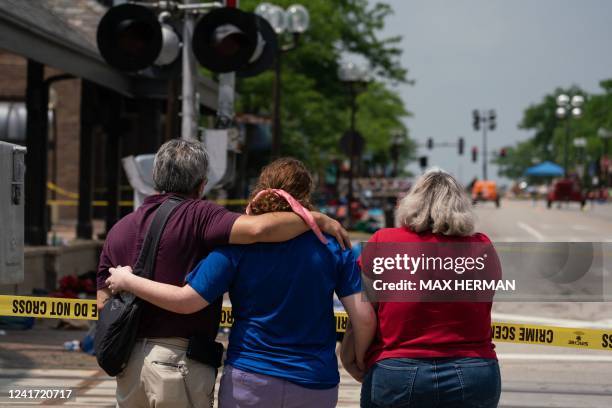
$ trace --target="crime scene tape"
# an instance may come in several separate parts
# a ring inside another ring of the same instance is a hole
[[[51,199],[47,200],[47,204],[51,206],[78,206],[79,193],[68,191],[49,181],[47,183],[47,189],[67,198],[63,200],[55,199]],[[211,201],[223,206],[238,206],[242,205],[246,206],[248,203],[248,199],[214,199],[209,201]],[[92,200],[92,206],[97,207],[104,207],[109,205],[107,200]],[[134,204],[132,200],[122,200],[117,204],[121,207],[133,207]]]
[[[38,317],[41,318],[63,318],[87,320],[97,320],[98,316],[98,312],[97,305],[95,300],[91,300],[64,298],[21,296],[0,295],[0,316]]]
[[[491,326],[493,341],[498,342],[565,347],[584,349],[612,351],[612,328],[606,329],[594,329],[561,327],[503,322],[493,322]],[[0,316],[11,316],[49,318],[61,318],[91,320],[98,320],[98,310],[95,300],[23,296],[0,295]],[[341,333],[346,331],[349,319],[346,312],[335,312],[335,319],[336,332]],[[232,307],[222,307],[220,326],[228,328],[233,325]]]

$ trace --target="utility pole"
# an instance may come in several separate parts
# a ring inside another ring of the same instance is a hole
[[[487,130],[495,131],[496,125],[496,114],[495,110],[491,109],[492,110],[479,112],[478,110],[473,110],[473,127],[475,131],[479,131],[482,126],[483,136],[483,165],[482,163],[483,180],[488,180],[487,168],[488,164],[487,139]]]
[[[198,118],[199,110],[196,104],[196,89],[195,85],[196,77],[196,65],[194,56],[192,52],[192,39],[195,22],[195,16],[187,9],[184,16],[182,56],[182,124],[181,138],[187,140],[197,140]],[[194,2],[191,0],[184,0],[185,6]]]
[[[482,165],[483,171],[483,180],[488,180],[487,167],[488,156],[487,147],[487,127],[486,125],[482,127],[483,129],[483,161]]]

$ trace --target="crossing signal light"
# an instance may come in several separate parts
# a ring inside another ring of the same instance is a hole
[[[480,128],[480,115],[478,110],[473,110],[472,115],[473,113],[473,127],[475,131],[478,131]]]
[[[263,18],[253,13],[248,13],[235,8],[226,7],[216,9],[204,15],[198,22],[194,30],[192,48],[198,62],[204,67],[214,72],[223,73],[236,71],[238,76],[246,77],[257,75],[270,67],[274,60],[278,46],[277,36],[270,24]]]
[[[458,153],[461,157],[464,153],[465,142],[463,137],[460,137],[458,140]]]
[[[216,73],[236,72],[238,76],[246,77],[256,75],[272,66],[278,47],[277,35],[267,21],[259,16],[230,7],[222,7],[209,12],[197,21],[193,34],[191,50],[185,50],[193,53],[200,65]],[[151,8],[135,4],[125,3],[109,9],[100,22],[97,32],[97,42],[100,53],[108,64],[119,70],[127,72],[137,72],[153,66],[161,67],[171,65],[177,60],[181,50],[181,38],[174,26],[173,16],[166,11],[159,15]]]
[[[472,162],[477,162],[478,158],[478,148],[475,146],[473,146],[471,151],[472,157]]]
[[[97,32],[97,43],[101,54],[108,64],[122,71],[133,72],[142,70],[152,65],[168,65],[178,58],[180,50],[180,37],[170,25],[164,23],[160,23],[154,11],[149,8],[138,5],[126,3],[110,8],[100,21]]]
[[[507,155],[507,149],[505,148],[501,148],[499,154],[500,157],[505,158]]]
[[[428,138],[427,141],[427,148],[431,150],[432,148],[433,150],[434,144],[433,138]]]
[[[496,129],[496,114],[495,110],[490,110],[489,113],[488,123],[489,125],[489,130],[491,130],[491,131]]]
[[[428,157],[426,156],[422,156],[419,158],[419,162],[421,169],[424,169],[428,167]]]

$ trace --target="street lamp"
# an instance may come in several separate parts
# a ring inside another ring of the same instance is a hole
[[[559,94],[556,99],[557,108],[555,112],[557,117],[560,119],[566,119],[565,124],[566,129],[564,143],[564,176],[568,177],[568,149],[570,130],[569,121],[570,117],[579,118],[582,114],[582,110],[581,108],[584,103],[584,96],[577,94],[571,97],[565,94]]]
[[[573,140],[573,144],[575,148],[578,152],[577,157],[578,155],[578,166],[577,171],[580,178],[582,179],[585,173],[584,168],[584,164],[585,150],[587,145],[587,141],[584,137],[580,137]]]
[[[281,98],[281,55],[297,47],[301,34],[308,30],[310,22],[310,17],[306,8],[299,4],[292,5],[285,10],[276,5],[268,3],[261,3],[255,8],[255,13],[268,21],[278,36],[280,36],[286,33],[292,34],[290,43],[285,45],[279,46],[275,57],[274,70],[275,74],[273,88],[274,101],[273,112],[273,129],[272,152],[273,157],[280,157],[281,145],[281,114],[280,110]]]
[[[363,143],[363,139],[356,133],[356,118],[357,106],[356,99],[359,92],[363,90],[371,79],[368,69],[351,62],[342,62],[338,69],[338,76],[340,80],[346,84],[349,90],[351,111],[350,122],[350,129],[348,143],[349,163],[348,191],[347,198],[348,212],[347,210],[348,225],[349,229],[352,225],[351,205],[353,201],[353,181],[355,156],[358,154],[357,149],[359,143]]]

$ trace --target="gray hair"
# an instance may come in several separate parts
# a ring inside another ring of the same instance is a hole
[[[154,188],[159,192],[173,193],[189,195],[196,193],[200,185],[206,181],[209,160],[207,152],[202,143],[197,141],[190,141],[179,139],[172,139],[162,145],[156,154],[154,161],[153,176]]]
[[[475,220],[472,205],[464,189],[458,181],[446,172],[438,168],[434,168],[427,171],[417,180],[408,193],[399,203],[396,213],[396,223],[419,233],[427,231],[452,236],[467,236],[473,233]]]

